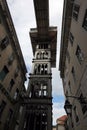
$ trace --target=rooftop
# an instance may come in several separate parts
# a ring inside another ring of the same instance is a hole
[[[68,117],[66,116],[68,115],[64,115],[62,116],[55,121],[59,124],[65,124],[66,121]]]

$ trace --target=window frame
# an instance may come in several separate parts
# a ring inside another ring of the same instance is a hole
[[[9,57],[8,60],[8,65],[11,65],[13,62],[15,58],[15,56],[13,52]]]
[[[9,43],[9,39],[8,36],[5,36],[0,42],[0,48],[3,50],[6,48]]]
[[[83,21],[82,26],[87,32],[87,9],[86,9]]]
[[[4,66],[0,73],[0,80],[3,81],[4,80],[6,76],[9,72],[8,68],[5,66]]]
[[[82,63],[84,60],[84,54],[82,52],[81,47],[80,49],[79,45],[77,45],[76,52],[76,56],[80,64],[82,64]]]
[[[73,9],[72,16],[77,22],[78,19],[80,7],[80,5],[79,5],[75,3],[74,2]]]
[[[11,79],[9,85],[8,89],[11,93],[11,91],[15,83],[13,79]]]
[[[1,117],[3,112],[6,106],[6,103],[3,99],[0,105],[0,119]]]
[[[74,38],[73,34],[70,32],[69,33],[69,40],[72,46],[73,46]]]

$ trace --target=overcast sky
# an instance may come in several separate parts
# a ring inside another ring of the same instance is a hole
[[[19,41],[22,51],[26,65],[28,71],[28,75],[30,73],[32,64],[32,60],[33,56],[32,51],[30,40],[29,34],[30,28],[32,28],[36,27],[35,13],[34,12],[33,0],[7,0],[12,17],[16,31]],[[57,124],[56,123],[56,119],[65,114],[65,112],[63,108],[64,104],[64,100],[63,91],[62,83],[60,78],[58,68],[59,70],[59,60],[60,46],[61,28],[62,15],[63,5],[63,0],[49,0],[49,6],[50,26],[57,26],[58,30],[57,43],[57,61],[56,68],[54,69],[52,69],[53,77],[52,84],[53,92],[52,90],[53,100],[53,125]],[[27,82],[26,83],[27,85]]]

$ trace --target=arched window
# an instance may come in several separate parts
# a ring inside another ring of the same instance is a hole
[[[48,60],[48,52],[45,52],[45,56],[44,54],[46,60],[47,58]]]
[[[45,53],[43,51],[43,59],[45,59]]]
[[[45,68],[45,74],[47,74],[48,66],[46,63]]]
[[[37,65],[35,65],[34,70],[34,74],[37,74]]]
[[[44,65],[42,63],[41,70],[41,74],[44,74]]]
[[[36,48],[37,49],[39,49],[39,45],[37,43]]]
[[[40,56],[42,60],[43,58],[43,53],[41,51]]]
[[[40,59],[40,53],[38,51],[36,58],[39,59]]]
[[[40,74],[41,65],[39,63],[38,68],[38,74]]]

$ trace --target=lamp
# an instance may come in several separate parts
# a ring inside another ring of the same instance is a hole
[[[68,116],[68,114],[72,114],[71,113],[72,106],[68,100],[66,100],[65,103],[64,108]]]

